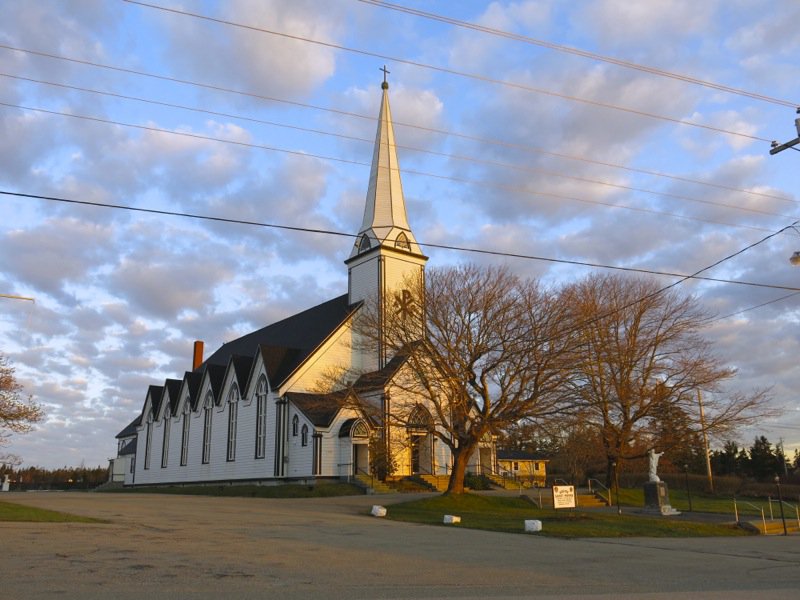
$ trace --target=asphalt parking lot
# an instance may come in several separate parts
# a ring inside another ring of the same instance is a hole
[[[368,496],[308,499],[262,499],[133,494],[7,493],[0,499],[109,520],[109,524],[0,523],[0,599],[69,598],[161,599],[198,598],[595,598],[800,598],[800,536],[682,539],[606,539],[564,540],[392,522],[367,516],[372,503],[391,504],[408,496]]]

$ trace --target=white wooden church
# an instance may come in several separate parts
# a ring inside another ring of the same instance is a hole
[[[193,367],[179,379],[167,379],[163,384],[149,386],[141,414],[117,435],[117,457],[111,461],[111,479],[129,485],[144,485],[219,482],[273,482],[370,475],[373,468],[370,453],[378,446],[391,456],[395,476],[450,473],[451,453],[431,432],[435,425],[424,400],[414,398],[394,383],[403,375],[404,361],[401,356],[386,356],[354,342],[353,322],[367,299],[378,299],[378,306],[391,308],[397,297],[402,298],[402,283],[412,277],[423,278],[426,259],[409,227],[399,171],[388,94],[388,83],[384,83],[363,221],[346,264],[348,275],[347,293],[223,345],[204,360],[202,343],[196,341]],[[349,390],[320,393],[320,381],[333,370],[355,374]],[[489,441],[472,457],[468,471],[479,472],[494,465],[496,452]],[[360,401],[378,409],[364,415],[356,403],[341,402],[344,393],[357,394]],[[386,413],[393,410],[409,411],[401,428]]]

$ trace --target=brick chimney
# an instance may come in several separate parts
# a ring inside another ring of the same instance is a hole
[[[203,341],[194,341],[193,355],[192,370],[195,370],[200,367],[203,362],[203,357],[204,345]]]

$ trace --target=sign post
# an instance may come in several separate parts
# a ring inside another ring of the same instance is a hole
[[[575,490],[574,486],[569,485],[555,486],[552,487],[553,499],[553,505],[554,509],[572,508],[576,508]]]

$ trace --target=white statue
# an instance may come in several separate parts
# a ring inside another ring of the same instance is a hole
[[[664,453],[657,453],[654,449],[650,449],[647,454],[649,459],[649,482],[660,482],[660,479],[657,475],[657,467],[659,459]]]

